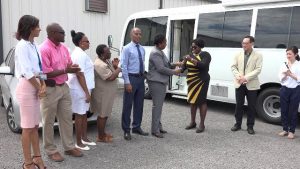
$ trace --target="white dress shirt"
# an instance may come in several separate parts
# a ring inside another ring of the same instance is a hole
[[[17,44],[15,50],[15,74],[17,78],[24,77],[27,79],[29,79],[37,75],[42,72],[41,67],[40,69],[41,61],[41,55],[35,43],[32,43],[23,39],[21,39]]]
[[[85,73],[84,74],[87,86],[88,89],[92,89],[95,87],[94,72],[94,68],[93,63],[89,56],[80,48],[76,46],[71,55],[71,57],[73,64],[78,64],[81,69],[80,73],[81,72]],[[71,74],[68,74],[68,84],[71,89],[82,89],[82,88],[79,83],[79,82],[75,73]]]
[[[295,88],[299,85],[300,81],[300,63],[299,61],[295,61],[289,68],[292,73],[297,77],[297,80],[293,79],[293,78],[289,76],[288,75],[286,79],[284,78],[285,76],[284,71],[285,73],[288,69],[285,64],[286,63],[283,63],[280,69],[279,76],[280,81],[282,86],[284,86],[288,88]]]

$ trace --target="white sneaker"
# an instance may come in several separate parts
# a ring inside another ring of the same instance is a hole
[[[93,146],[97,145],[96,144],[95,142],[87,142],[83,140],[81,140],[83,144]]]
[[[81,147],[76,144],[75,143],[75,147],[81,150],[84,150],[87,151],[91,149],[87,146],[83,147]]]
[[[287,139],[294,139],[295,137],[294,133],[290,132],[289,132],[287,137],[289,138]]]
[[[282,136],[287,136],[288,134],[288,132],[284,131],[281,132],[277,135],[284,137]]]

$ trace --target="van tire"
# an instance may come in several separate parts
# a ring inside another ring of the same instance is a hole
[[[7,118],[7,122],[8,126],[12,132],[17,133],[19,133],[19,135],[22,131],[21,127],[17,125],[14,116],[15,118],[15,112],[13,110],[12,103],[10,103],[7,108],[6,111]]]
[[[271,87],[273,88],[269,88],[265,89],[259,93],[257,100],[256,109],[258,114],[261,118],[267,122],[276,124],[280,124],[281,122],[281,118],[280,99],[279,92],[280,88],[276,87]]]

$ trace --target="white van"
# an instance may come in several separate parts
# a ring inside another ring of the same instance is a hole
[[[153,42],[155,34],[164,34],[168,42],[165,52],[171,62],[175,62],[183,59],[182,57],[190,52],[191,41],[196,38],[202,38],[206,43],[204,51],[208,51],[211,55],[212,59],[209,72],[211,77],[208,93],[208,99],[224,102],[235,103],[235,89],[233,83],[233,76],[230,68],[234,55],[241,50],[241,42],[244,36],[251,35],[255,37],[255,50],[259,51],[263,56],[263,68],[260,75],[261,89],[259,90],[257,102],[257,111],[260,116],[268,122],[275,123],[280,122],[281,113],[280,111],[279,90],[281,86],[278,77],[279,66],[286,60],[285,48],[289,46],[294,45],[300,47],[300,0],[277,0],[274,2],[257,0],[254,4],[248,1],[235,1],[238,3],[228,3],[187,7],[146,11],[133,14],[129,16],[125,24],[121,40],[121,51],[123,46],[130,42],[130,30],[134,27],[139,27],[142,31],[142,37],[141,44],[146,48],[146,71],[148,67],[148,61],[150,52],[153,46]],[[183,73],[182,76],[175,76],[171,77],[167,92],[178,98],[186,98],[187,92],[186,76]],[[146,89],[145,97],[149,97],[149,90]]]

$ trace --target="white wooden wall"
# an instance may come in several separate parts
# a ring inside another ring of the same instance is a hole
[[[25,14],[33,15],[39,18],[42,31],[40,37],[36,38],[36,42],[39,44],[43,42],[47,36],[45,31],[46,27],[49,23],[56,22],[62,26],[66,32],[66,45],[72,50],[74,46],[71,39],[70,32],[72,30],[84,32],[90,40],[90,48],[87,52],[93,59],[96,55],[95,51],[97,44],[107,44],[107,35],[113,35],[114,40],[113,44],[115,47],[119,47],[120,38],[125,21],[128,16],[133,13],[139,11],[153,9],[158,9],[159,5],[159,0],[108,0],[108,13],[98,13],[85,11],[85,0],[1,0],[2,5],[3,45],[4,55],[6,55],[10,48],[16,45],[17,41],[14,37],[14,35],[17,29],[17,24],[20,17]],[[163,0],[163,8],[207,4],[206,0]],[[116,56],[116,53],[112,54]]]

